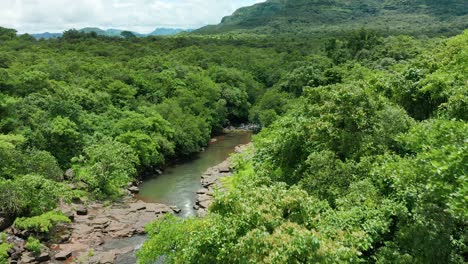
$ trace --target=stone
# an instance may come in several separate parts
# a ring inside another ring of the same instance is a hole
[[[80,206],[76,211],[77,215],[79,215],[83,216],[88,214],[88,209],[86,207],[82,206]]]
[[[229,165],[224,165],[220,166],[218,170],[219,170],[220,173],[227,173],[231,172],[231,167],[230,169]]]
[[[116,257],[116,253],[112,251],[108,252],[106,252],[102,253],[99,262],[101,264],[113,264],[115,261]]]
[[[210,191],[206,188],[202,188],[200,189],[195,193],[200,194],[205,194],[209,192]]]
[[[209,201],[213,199],[211,196],[207,195],[199,195],[198,199],[198,203],[199,202]]]
[[[198,205],[194,205],[193,208],[195,210],[199,210],[200,208],[200,206]]]
[[[179,214],[181,211],[181,209],[180,209],[175,206],[172,206],[170,207],[173,212],[177,214]]]
[[[72,179],[74,177],[74,173],[73,169],[67,169],[65,172],[65,178],[68,179]]]
[[[130,204],[130,207],[132,211],[138,211],[145,210],[147,207],[146,203],[140,202],[138,203],[136,203]]]
[[[204,201],[200,201],[198,204],[201,208],[206,209],[211,205],[212,201],[213,200],[208,200]]]
[[[61,260],[62,261],[66,260],[72,256],[72,252],[68,250],[64,250],[59,252],[55,255],[55,259],[57,260]]]
[[[66,233],[61,235],[60,236],[60,243],[65,243],[69,241],[71,237],[71,233]]]
[[[22,254],[21,258],[20,263],[33,263],[37,260],[36,259],[33,253],[29,252],[25,254]]]
[[[71,222],[74,222],[75,218],[75,216],[74,212],[69,211],[65,211],[67,212],[64,212],[64,215],[68,217]]]
[[[137,194],[141,191],[140,190],[137,186],[133,186],[127,189],[133,194]]]
[[[156,171],[155,169],[156,174],[160,175],[163,174],[162,170],[157,169]]]
[[[50,260],[51,259],[49,251],[46,249],[44,250],[42,250],[40,254],[36,257],[36,261],[41,262],[45,262]]]

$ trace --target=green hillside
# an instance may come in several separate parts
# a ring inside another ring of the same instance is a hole
[[[208,26],[200,29],[195,32],[213,34],[230,32],[237,33],[242,32],[268,34],[289,33],[318,34],[340,32],[344,30],[365,27],[389,33],[430,34],[452,34],[460,32],[468,27],[468,1],[462,0],[359,0],[355,1],[345,0],[267,0],[266,2],[239,9],[232,15],[224,18],[219,25]]]

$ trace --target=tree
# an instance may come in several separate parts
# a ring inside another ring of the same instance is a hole
[[[115,197],[121,195],[121,188],[130,182],[135,175],[136,171],[135,167],[138,165],[138,157],[129,145],[117,141],[108,137],[104,137],[96,141],[93,145],[87,146],[84,150],[85,155],[74,158],[74,166],[76,173],[76,179],[86,183],[90,192],[94,193],[98,198]]]
[[[127,31],[122,31],[120,35],[126,39],[132,39],[136,38],[136,36],[133,32]]]
[[[0,40],[5,41],[11,40],[15,38],[17,33],[18,32],[14,29],[12,29],[1,27],[0,28]]]

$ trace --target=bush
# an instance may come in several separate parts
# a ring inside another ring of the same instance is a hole
[[[52,227],[59,223],[69,223],[71,222],[69,218],[60,212],[51,211],[38,216],[26,218],[26,217],[17,218],[14,223],[15,227],[21,230],[25,230],[37,233],[45,233],[49,232]]]
[[[8,256],[9,258],[8,251],[14,246],[8,243],[0,243],[0,264],[7,264],[8,262]]]
[[[74,159],[74,166],[77,179],[85,182],[88,186],[89,190],[99,198],[111,198],[121,195],[121,188],[130,182],[136,173],[135,167],[138,165],[138,157],[130,146],[105,136],[94,144],[89,146],[84,149],[85,155]]]
[[[31,236],[29,238],[28,236],[27,242],[25,246],[25,248],[36,255],[40,255],[42,246],[39,240]]]

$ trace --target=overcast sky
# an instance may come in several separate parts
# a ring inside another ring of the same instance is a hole
[[[17,29],[19,33],[60,32],[70,28],[99,27],[104,29],[113,28],[133,30],[142,33],[149,33],[157,27],[197,28],[209,24],[218,24],[223,16],[229,15],[238,8],[260,2],[265,0],[0,0],[0,26]]]

